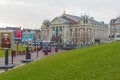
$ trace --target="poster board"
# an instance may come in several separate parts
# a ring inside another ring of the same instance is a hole
[[[24,47],[28,47],[26,46],[32,47],[33,45],[32,44],[33,40],[33,36],[32,32],[23,32],[22,35],[22,46]]]
[[[0,32],[0,49],[12,49],[13,47],[13,42],[12,44],[13,39],[13,35],[12,32],[6,31],[2,31],[4,32]]]
[[[21,31],[19,30],[15,30],[14,33],[14,39],[21,39]]]

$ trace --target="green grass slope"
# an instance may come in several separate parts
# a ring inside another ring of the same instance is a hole
[[[4,57],[5,55],[5,50],[2,50],[1,48],[0,53],[0,57]],[[19,46],[18,47],[18,51],[22,51],[26,49],[25,47]],[[17,51],[17,47],[15,46],[14,45],[14,50]],[[11,50],[9,50],[9,54],[11,54]],[[33,46],[33,48],[34,48],[34,47]],[[31,49],[31,48],[30,47],[30,49]]]
[[[39,61],[34,62],[23,66],[16,69],[11,70],[4,73],[0,74],[0,80],[120,80],[120,42],[116,42],[109,44],[105,44],[91,47],[87,48],[85,48],[74,50],[62,52],[61,54],[52,55]]]

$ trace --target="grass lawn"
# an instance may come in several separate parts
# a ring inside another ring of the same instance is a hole
[[[0,57],[4,57],[5,50],[0,50]],[[25,47],[19,46],[18,49],[18,51],[22,51],[26,49]],[[15,45],[14,49],[17,50],[17,47]],[[9,54],[11,54],[11,50],[9,50]]]
[[[85,48],[74,50],[67,51],[63,52],[60,54],[52,55],[43,59],[39,61],[34,62],[23,66],[6,72],[0,74],[0,80],[120,80],[120,46],[120,42],[112,42],[114,43],[100,45],[87,48]]]

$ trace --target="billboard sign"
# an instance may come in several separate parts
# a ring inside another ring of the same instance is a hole
[[[4,31],[6,32],[0,32],[0,49],[12,49],[13,43],[12,44],[13,37],[12,32],[8,32]]]
[[[14,33],[14,39],[21,39],[21,31],[19,30],[15,30]]]
[[[22,35],[22,46],[26,47],[27,46],[29,45],[29,47],[33,47],[32,46],[33,34],[30,32],[23,32]]]

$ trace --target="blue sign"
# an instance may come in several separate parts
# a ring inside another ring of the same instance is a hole
[[[43,46],[43,42],[39,42],[39,45],[42,46]]]
[[[32,47],[33,33],[29,32],[23,32],[22,35],[22,46],[28,46],[29,44],[29,47]]]

